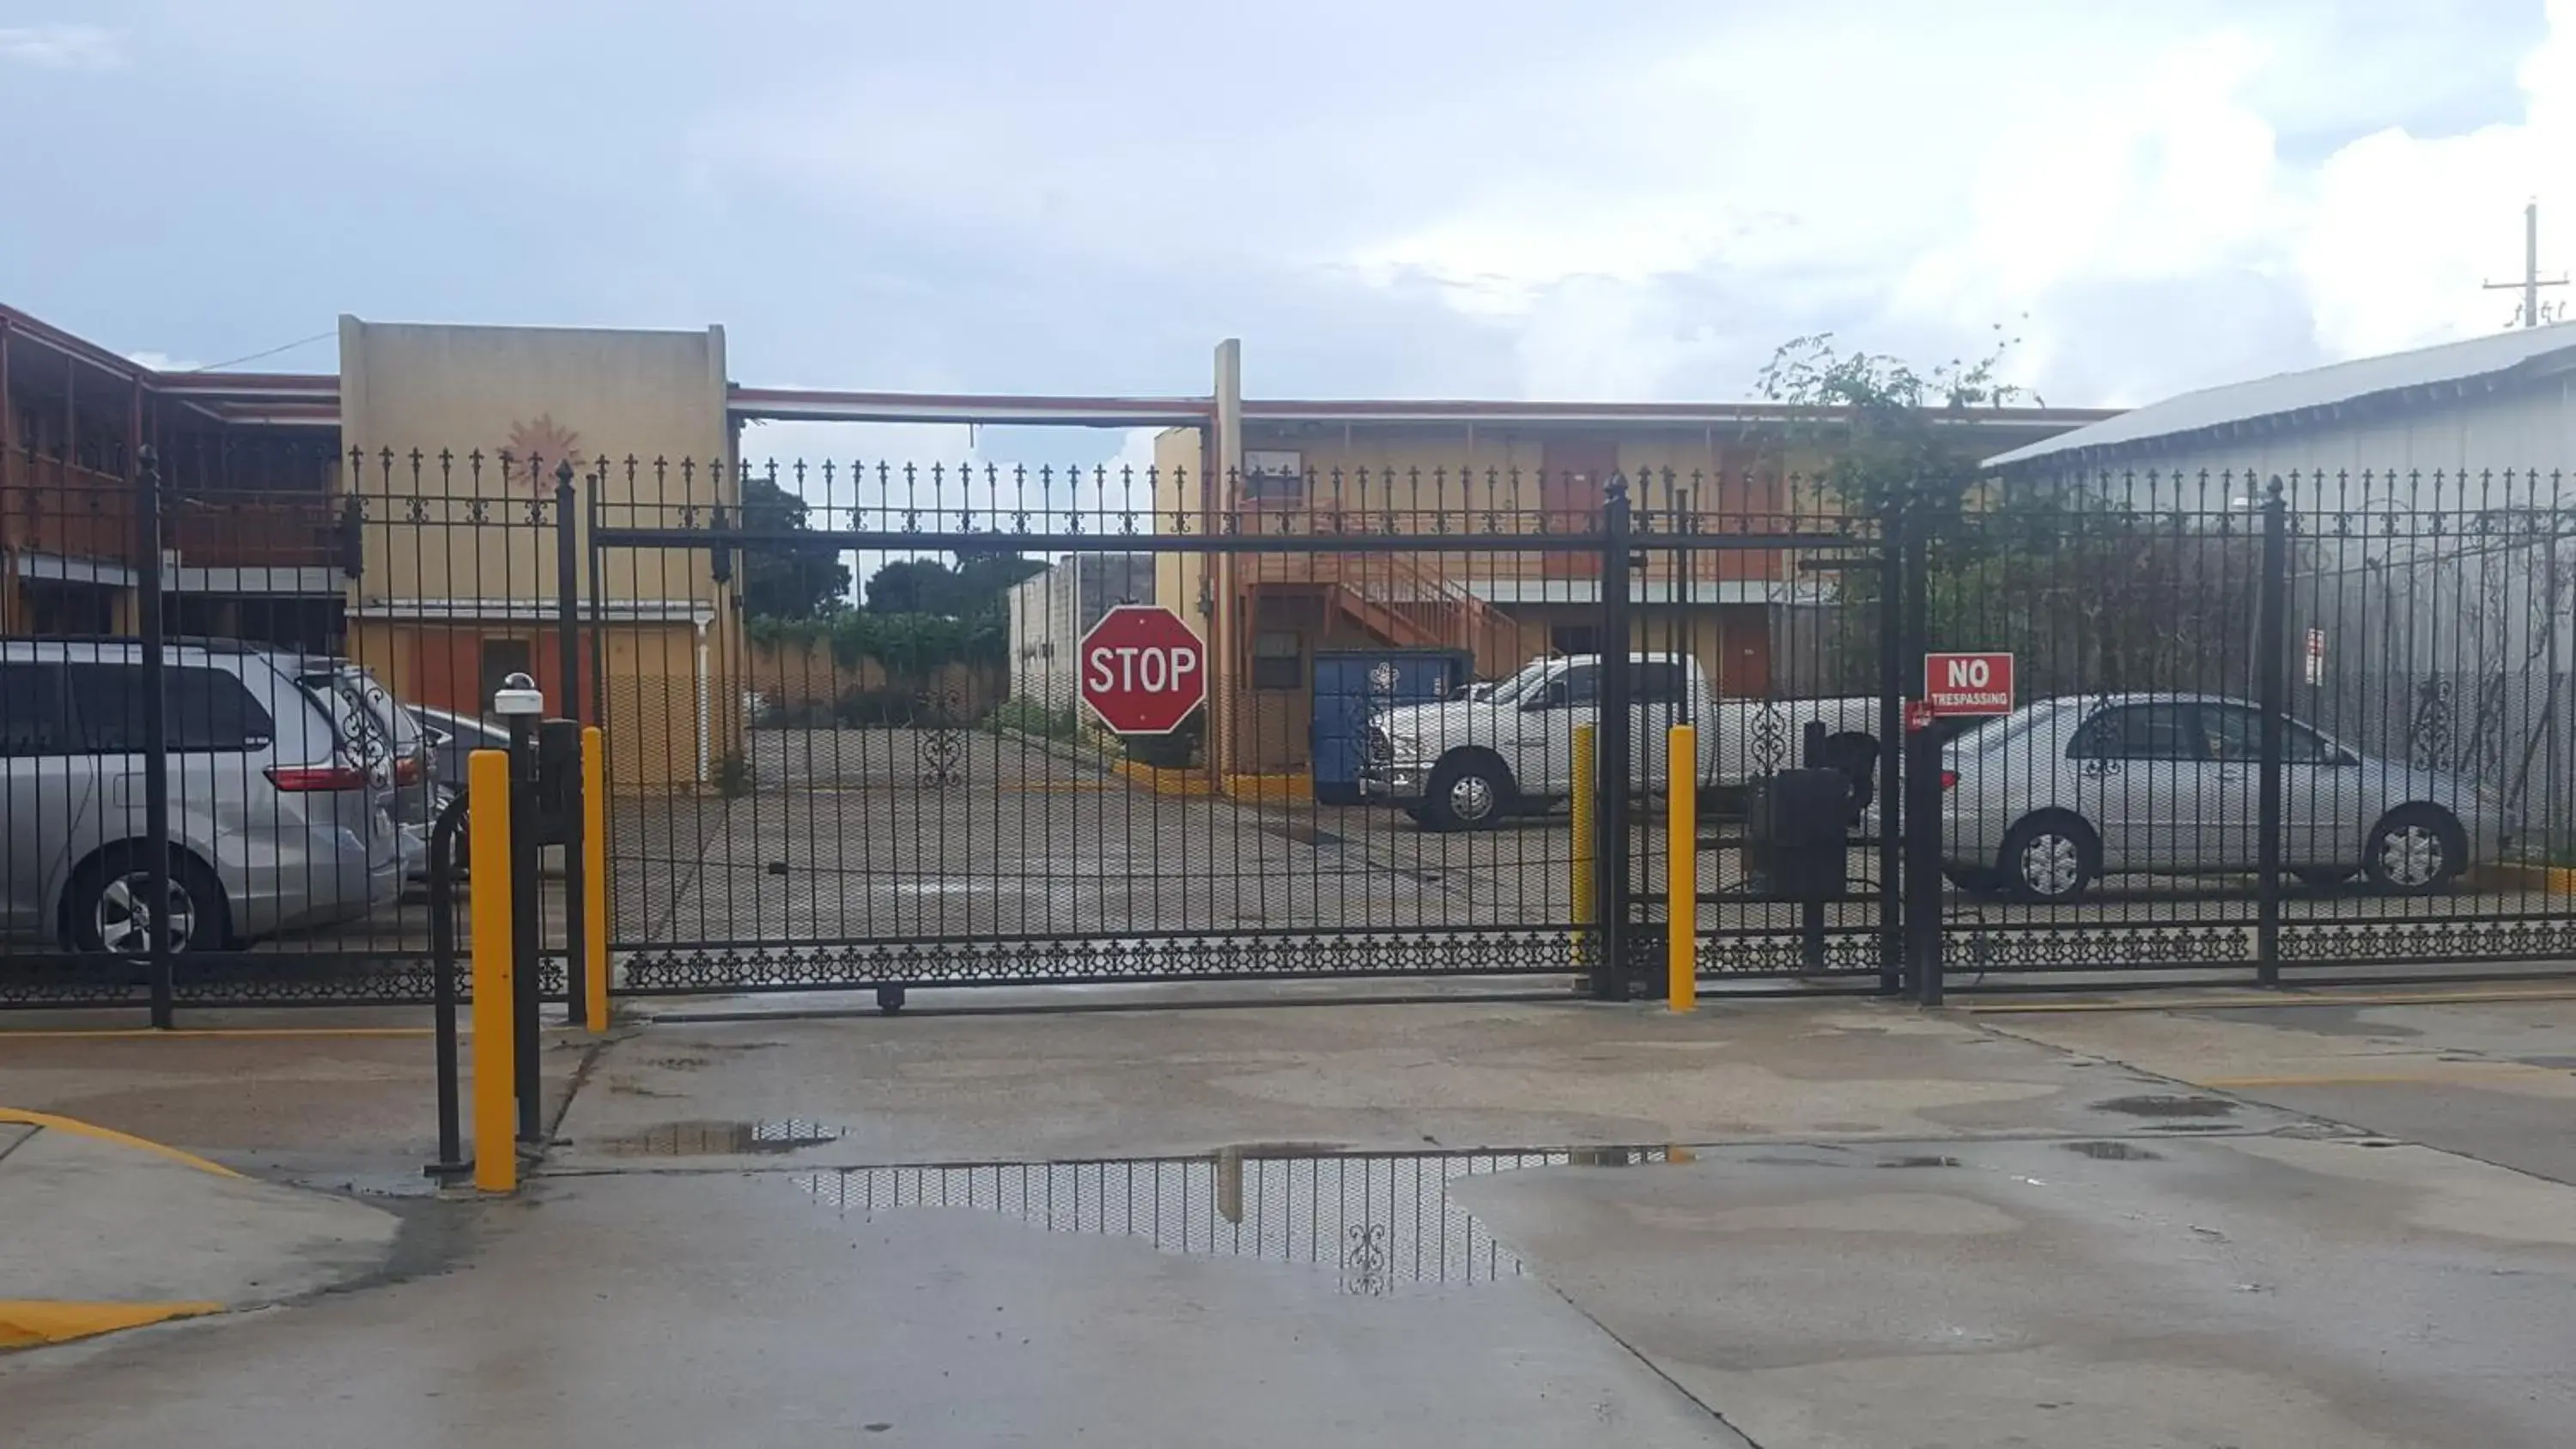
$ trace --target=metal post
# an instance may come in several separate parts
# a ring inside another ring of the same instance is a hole
[[[438,1128],[437,1160],[427,1168],[428,1175],[444,1183],[468,1172],[462,1146],[457,1012],[456,947],[453,880],[460,835],[466,816],[468,796],[461,792],[442,809],[433,826],[430,841],[428,901],[433,976],[434,1050]]]
[[[1591,993],[1597,1000],[1625,1000],[1629,994],[1626,927],[1631,898],[1628,833],[1630,793],[1637,774],[1630,715],[1629,534],[1630,506],[1625,479],[1614,478],[1606,489],[1603,513],[1601,640],[1596,693],[1602,789],[1598,809],[1599,927]]]
[[[578,720],[586,719],[581,697],[579,541],[574,516],[576,498],[573,467],[567,459],[557,465],[555,495],[559,688],[558,715]],[[569,835],[564,844],[566,988],[567,1020],[576,1027],[589,1024],[589,1002],[584,979],[588,953],[586,808],[567,812]]]
[[[605,862],[605,829],[604,734],[598,726],[584,727],[581,745],[581,812],[583,819],[579,850],[583,857],[583,887],[574,910],[585,922],[578,959],[585,1010],[577,1019],[597,1035],[609,1027],[609,964],[606,902],[608,883]]]
[[[1901,495],[1888,501],[1882,521],[1879,632],[1879,848],[1878,852],[1880,991],[1892,997],[1903,991],[1905,938],[1901,882],[1904,812],[1902,806],[1905,677],[1902,665],[1902,608],[1906,574],[1904,540],[1909,519]]]
[[[511,760],[502,751],[478,750],[469,756],[467,789],[471,874],[483,887],[470,892],[473,989],[472,1010],[474,1045],[474,1185],[484,1191],[509,1192],[518,1185],[512,1104],[517,1092],[513,892],[500,886],[511,878],[515,855],[512,812],[505,806],[511,787]]]
[[[1575,923],[1573,959],[1590,976],[1598,973],[1593,963],[1600,946],[1597,929],[1599,902],[1596,864],[1597,834],[1597,726],[1586,723],[1573,728],[1571,775],[1571,870],[1572,916]]]
[[[1939,977],[1941,893],[1937,786],[1938,748],[1929,728],[1909,731],[1903,736],[1907,757],[1903,786],[1905,795],[1904,908],[1907,965],[1918,1003],[1937,1006],[1943,993]],[[1930,525],[1929,496],[1918,488],[1913,496],[1905,539],[1903,606],[1907,639],[1899,664],[1919,678],[1922,657],[1930,650],[1928,536]]]
[[[2259,984],[2271,986],[2279,983],[2279,940],[2282,892],[2281,871],[2283,719],[2288,691],[2284,638],[2288,586],[2287,505],[2282,483],[2276,476],[2268,485],[2263,506],[2262,565],[2256,657],[2260,716],[2258,780],[2258,909],[2256,959]]]
[[[1804,973],[1820,974],[1826,967],[1826,907],[1823,899],[1811,897],[1800,902],[1801,948],[1801,968]],[[1826,725],[1820,720],[1809,720],[1802,730],[1801,765],[1809,769],[1829,768]]]
[[[513,903],[511,917],[511,953],[514,959],[514,1093],[517,1104],[517,1132],[520,1140],[534,1142],[543,1139],[542,1107],[538,1057],[541,1044],[539,1020],[541,957],[538,807],[536,779],[535,717],[514,715],[509,718],[510,741],[507,810],[511,820],[509,865],[505,876]]]
[[[1696,1010],[1696,927],[1698,838],[1695,797],[1698,767],[1695,725],[1677,724],[1667,732],[1667,1002],[1673,1012]]]
[[[136,452],[137,603],[142,644],[145,826],[146,922],[151,1026],[168,1030],[174,1025],[174,976],[169,926],[172,887],[167,734],[168,700],[163,608],[163,498],[157,452],[146,447]]]

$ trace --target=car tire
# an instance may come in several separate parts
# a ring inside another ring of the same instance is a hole
[[[1961,892],[1978,897],[1995,897],[2004,894],[2006,882],[2000,870],[1986,867],[1953,867],[1945,870],[1944,874],[1949,883]]]
[[[2437,807],[2417,805],[2393,810],[2374,827],[2367,838],[2362,868],[2374,889],[2386,894],[2405,896],[2433,895],[2447,888],[2467,867],[2466,835],[2455,818]]]
[[[2081,821],[2065,815],[2041,815],[2020,822],[2007,836],[1997,865],[2009,898],[2027,904],[2064,904],[2079,900],[2099,873],[2099,846],[2097,838]]]
[[[1511,810],[1513,793],[1510,778],[1498,760],[1472,755],[1441,765],[1433,774],[1422,810],[1425,826],[1438,831],[1464,831],[1496,828]]]
[[[66,895],[68,941],[77,952],[102,952],[138,957],[148,953],[148,919],[133,908],[149,896],[145,854],[140,848],[120,847],[98,855],[77,873]],[[169,875],[172,904],[172,953],[224,949],[230,942],[229,906],[219,881],[201,862],[183,852],[174,852]]]

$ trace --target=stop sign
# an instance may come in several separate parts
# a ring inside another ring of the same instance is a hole
[[[1080,694],[1110,729],[1124,735],[1156,735],[1172,733],[1205,700],[1207,688],[1205,647],[1187,623],[1168,609],[1144,605],[1120,605],[1109,610],[1085,635],[1079,647]]]

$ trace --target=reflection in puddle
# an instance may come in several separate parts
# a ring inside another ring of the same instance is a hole
[[[1010,1215],[1045,1231],[1140,1238],[1165,1252],[1303,1263],[1331,1269],[1342,1292],[1383,1296],[1408,1285],[1482,1282],[1521,1275],[1523,1262],[1447,1194],[1455,1179],[1549,1166],[1621,1166],[1688,1160],[1687,1151],[1657,1147],[1514,1152],[1280,1155],[1255,1148],[1198,1157],[1084,1162],[868,1167],[794,1174],[795,1184],[843,1214],[913,1207],[971,1207]]]
[[[640,1131],[597,1139],[581,1144],[587,1150],[610,1156],[663,1156],[674,1157],[777,1154],[834,1141],[846,1135],[846,1127],[804,1118],[752,1121],[684,1121],[663,1124]]]

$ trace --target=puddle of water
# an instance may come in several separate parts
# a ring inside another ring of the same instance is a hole
[[[2111,1099],[2094,1104],[2094,1109],[2142,1117],[2210,1117],[2228,1115],[2237,1110],[2237,1104],[2223,1099],[2193,1096],[2157,1095],[2140,1095]]]
[[[1620,1167],[1692,1160],[1687,1149],[1654,1147],[1398,1154],[1281,1152],[1278,1144],[1190,1157],[1039,1163],[861,1167],[792,1174],[791,1182],[842,1215],[924,1207],[962,1207],[994,1212],[1048,1232],[1138,1238],[1167,1253],[1303,1263],[1332,1273],[1341,1293],[1378,1297],[1424,1286],[1486,1282],[1522,1275],[1524,1263],[1448,1194],[1457,1180],[1538,1167]]]
[[[1872,1165],[1879,1168],[1890,1169],[1954,1168],[1962,1165],[1961,1159],[1954,1156],[1926,1155],[1910,1155],[1881,1159]]]
[[[591,1140],[581,1145],[589,1151],[609,1156],[636,1157],[683,1157],[733,1155],[775,1155],[830,1142],[846,1136],[847,1128],[806,1118],[755,1121],[685,1121],[662,1124],[636,1132]]]
[[[2061,1145],[2067,1150],[2098,1160],[2121,1161],[2150,1161],[2163,1160],[2163,1154],[2130,1143],[2106,1140],[2068,1142]]]

